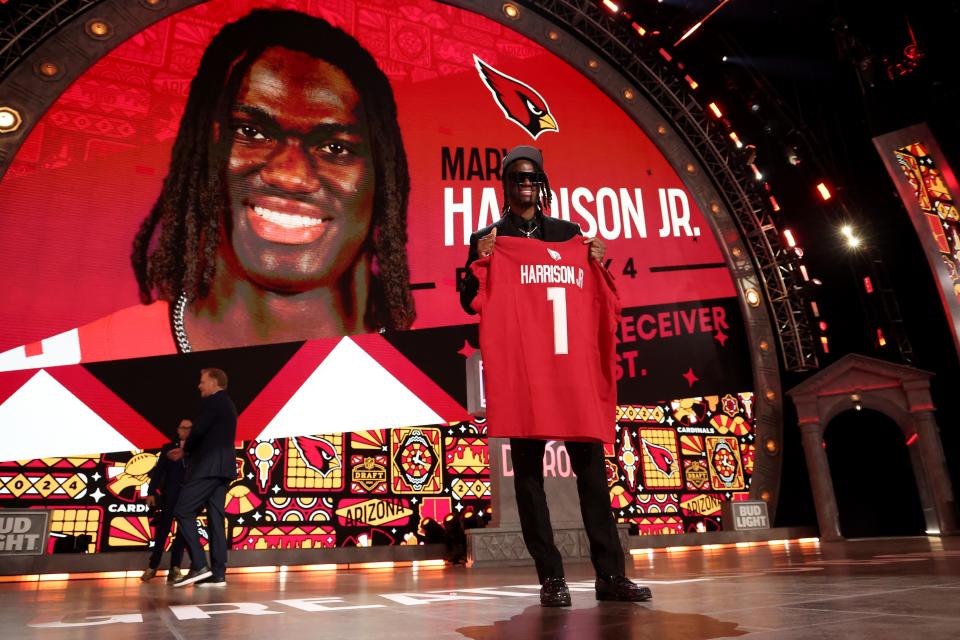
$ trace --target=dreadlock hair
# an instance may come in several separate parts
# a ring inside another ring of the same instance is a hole
[[[308,54],[339,68],[350,80],[359,94],[369,130],[375,182],[372,228],[363,248],[372,254],[372,279],[364,321],[367,328],[407,329],[416,317],[409,282],[406,218],[409,188],[409,175],[392,88],[372,56],[351,36],[322,19],[291,10],[258,9],[222,28],[207,47],[193,81],[172,153],[170,169],[157,200],[134,239],[131,258],[142,302],[148,305],[156,297],[173,302],[182,292],[190,301],[208,296],[216,270],[216,253],[227,208],[225,170],[232,143],[229,124],[232,108],[241,84],[251,65],[270,47],[281,47]],[[156,232],[155,249],[150,250]]]
[[[552,203],[552,193],[550,189],[548,177],[541,167],[537,166],[537,171],[543,175],[543,182],[538,185],[538,192],[535,204],[537,210],[537,214],[546,214]],[[509,170],[517,161],[527,159],[525,158],[518,158],[502,169],[501,179],[502,185],[502,193],[503,203],[501,211],[501,217],[506,215],[510,210],[507,192],[508,190]]]

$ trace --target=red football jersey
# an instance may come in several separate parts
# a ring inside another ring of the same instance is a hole
[[[519,437],[540,439],[614,442],[616,383],[614,375],[615,331],[621,309],[611,275],[591,258],[581,236],[558,244],[513,237],[498,237],[492,256],[475,261],[471,266],[481,285],[472,307],[481,314],[480,339],[487,403],[488,433],[494,437]]]

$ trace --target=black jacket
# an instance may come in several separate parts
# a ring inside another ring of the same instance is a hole
[[[188,460],[186,474],[186,480],[208,477],[219,477],[233,480],[237,474],[235,458],[235,444],[237,421],[237,411],[232,401],[225,391],[221,390],[201,400],[199,413],[193,421],[193,425],[184,446]]]
[[[476,313],[470,306],[479,291],[479,282],[470,270],[470,265],[479,258],[477,250],[477,244],[479,240],[490,233],[495,226],[497,230],[497,236],[523,237],[523,235],[511,221],[508,214],[495,223],[479,230],[471,234],[468,256],[465,267],[466,271],[460,290],[460,304],[467,313],[472,314]],[[582,234],[579,226],[574,223],[545,215],[537,217],[542,227],[542,240],[546,242],[563,242]]]
[[[150,479],[148,494],[158,498],[157,503],[161,508],[172,508],[175,504],[185,477],[186,460],[172,461],[166,455],[169,451],[179,446],[179,441],[164,444],[160,452],[157,463],[150,473]]]

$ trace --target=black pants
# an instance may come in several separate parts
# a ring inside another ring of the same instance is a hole
[[[149,567],[155,569],[159,568],[167,537],[170,532],[174,518],[174,511],[178,496],[174,495],[164,500],[155,526],[154,547],[149,560]],[[180,527],[174,537],[170,553],[171,567],[181,567],[185,546],[185,542]]]
[[[590,544],[591,561],[598,576],[624,575],[625,569],[624,555],[610,505],[602,443],[565,442],[572,468],[577,477],[577,488],[583,522]],[[516,497],[524,542],[535,563],[540,582],[553,577],[564,577],[561,554],[555,545],[544,488],[543,461],[546,440],[510,439]]]
[[[191,557],[191,569],[198,569],[206,565],[204,552],[200,540],[196,517],[204,506],[207,511],[207,531],[210,550],[211,567],[214,577],[224,578],[227,558],[227,544],[225,526],[225,501],[229,479],[217,477],[206,477],[188,480],[183,486],[174,513]]]

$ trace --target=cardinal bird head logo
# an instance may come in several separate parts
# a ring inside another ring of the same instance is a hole
[[[559,131],[559,127],[543,97],[529,85],[495,69],[474,55],[475,64],[482,80],[491,92],[495,101],[508,119],[522,128],[535,140],[545,131]]]
[[[293,442],[306,466],[325,477],[335,470],[341,468],[341,461],[333,444],[327,440],[319,437],[293,437]]]
[[[552,249],[547,248],[547,252],[555,261],[559,261],[563,258],[562,257],[560,253]]]
[[[651,461],[665,476],[669,477],[673,475],[677,468],[676,460],[672,452],[668,449],[662,446],[651,443],[645,439],[641,439],[642,444],[645,452]]]

